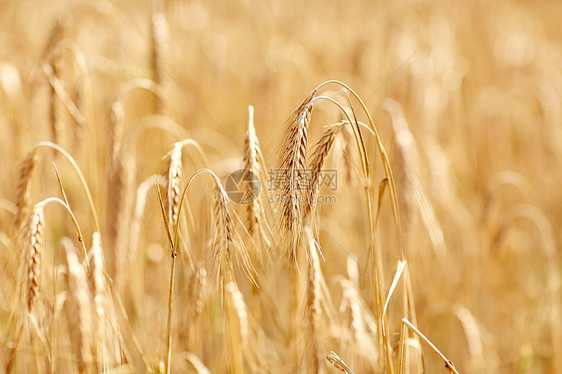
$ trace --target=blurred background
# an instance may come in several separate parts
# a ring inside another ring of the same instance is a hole
[[[211,167],[223,179],[240,165],[249,105],[255,106],[255,127],[268,166],[277,166],[288,120],[307,94],[324,80],[337,79],[349,85],[363,98],[380,133],[395,174],[401,217],[401,242],[408,264],[419,329],[464,373],[554,373],[562,371],[562,339],[560,279],[562,124],[562,3],[557,1],[342,1],[338,0],[280,1],[83,1],[5,1],[0,2],[0,119],[1,139],[0,197],[6,207],[0,214],[4,268],[3,283],[2,319],[13,313],[19,256],[12,251],[10,203],[15,201],[18,169],[27,152],[39,141],[53,141],[67,150],[82,168],[100,214],[107,249],[118,244],[111,239],[113,222],[118,222],[111,179],[116,152],[128,151],[135,161],[133,187],[165,169],[162,158],[179,138],[191,137],[202,145]],[[166,297],[169,258],[156,194],[148,194],[146,215],[138,241],[144,259],[133,262],[144,283],[125,304],[133,331],[152,362],[163,356],[165,310],[151,314]],[[327,233],[319,234],[325,257],[324,274],[331,291],[336,278],[348,273],[346,249],[364,265],[365,231],[360,182],[347,182],[338,155],[327,164],[338,169],[341,186],[338,204],[324,208],[321,219]],[[60,193],[51,165],[55,158],[72,205],[86,234],[95,229],[78,181],[61,159],[46,152],[39,161],[32,191],[32,203]],[[389,288],[400,253],[389,201],[382,204],[379,243],[385,256],[385,287]],[[68,219],[56,209],[47,214],[47,247],[55,248],[61,235],[74,235]],[[315,142],[324,126],[341,120],[328,109],[319,108],[308,137]],[[199,356],[213,372],[224,370],[216,361],[220,338],[199,351]],[[423,343],[425,373],[445,372],[443,364]],[[272,372],[287,372],[287,355],[266,352]],[[201,218],[201,243],[210,238],[210,218]],[[273,321],[263,320],[263,328],[272,340],[284,340],[276,334]],[[112,135],[120,119],[123,143],[117,151]],[[370,159],[378,159],[376,143],[370,138],[366,140]],[[398,346],[399,320],[391,319],[393,345]],[[132,211],[132,201],[117,196],[123,212]],[[185,166],[185,178],[201,167],[196,160]],[[381,162],[372,162],[377,186],[381,179]],[[370,367],[356,359],[356,372],[368,372]],[[154,126],[139,135],[143,118]],[[45,256],[47,265],[57,264],[57,254]],[[157,82],[161,88],[155,95],[151,85],[140,78]],[[219,301],[208,307],[211,317],[218,313]],[[284,293],[283,286],[272,283],[269,291]],[[6,322],[4,342],[10,341],[11,326]],[[124,89],[134,81],[146,90]],[[177,329],[188,329],[185,322],[177,321]],[[390,312],[400,313],[400,305],[391,306]],[[359,278],[368,278],[359,265]],[[157,112],[167,119],[149,117]],[[337,372],[327,364],[323,371]],[[240,286],[246,297],[249,287]],[[341,341],[340,352],[348,345]]]

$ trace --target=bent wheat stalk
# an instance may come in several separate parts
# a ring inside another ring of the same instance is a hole
[[[361,135],[359,123],[355,116],[355,112],[353,111],[354,118],[351,119],[349,113],[334,99],[324,96],[314,97],[314,100],[324,99],[333,103],[341,109],[344,115],[352,126],[359,153],[364,176],[364,184],[369,222],[370,234],[369,254],[374,253],[375,271],[374,287],[375,297],[375,315],[377,316],[379,335],[379,347],[386,355],[386,362],[388,370],[393,374],[392,348],[387,334],[383,334],[385,321],[382,311],[384,301],[383,296],[383,292],[379,289],[383,283],[384,278],[382,262],[382,254],[375,246],[376,221],[373,214],[372,197],[373,193],[372,188],[373,184],[370,175],[370,170],[363,140]],[[394,218],[400,245],[400,255],[403,256],[400,231],[400,221],[395,183],[395,181],[387,154],[371,116],[364,103],[361,99],[350,87],[339,81],[331,80],[320,84],[315,90],[316,92],[328,84],[335,84],[344,88],[346,94],[351,93],[360,104],[368,119],[368,125],[376,140],[384,170],[389,185],[392,202]]]
[[[171,256],[172,260],[171,265],[171,270],[169,291],[168,306],[167,333],[167,350],[165,366],[166,373],[170,374],[170,366],[172,350],[171,320],[172,316],[172,312],[174,283],[177,252],[174,241],[172,239],[172,232],[166,213],[159,183],[156,180],[156,183],[161,211],[166,230],[169,240],[171,248]]]
[[[94,222],[96,231],[100,231],[98,217],[90,190],[83,174],[80,168],[72,156],[65,150],[61,147],[51,142],[40,142],[33,147],[28,153],[28,157],[33,158],[33,154],[40,148],[51,148],[63,155],[68,160],[75,171],[78,177],[86,195]],[[20,182],[23,186],[19,189],[22,191],[19,195],[24,196],[28,193],[29,183],[31,183],[25,179],[31,178],[35,161],[29,161],[24,163],[20,172]],[[24,170],[27,164],[28,170]]]
[[[402,324],[407,327],[411,330],[421,339],[428,344],[433,351],[442,359],[445,364],[446,369],[452,374],[459,374],[452,361],[446,358],[446,357],[429,339],[406,318],[402,318]],[[404,332],[404,329],[401,330]]]

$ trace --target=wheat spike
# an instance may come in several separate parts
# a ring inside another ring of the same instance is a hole
[[[90,261],[89,259],[90,266],[89,281],[91,290],[94,297],[96,312],[100,318],[104,315],[103,307],[103,299],[105,292],[104,265],[103,252],[100,233],[95,232],[92,237],[92,246],[90,252]]]
[[[256,176],[259,175],[260,169],[257,160],[258,154],[261,152],[255,130],[254,123],[254,108],[250,105],[248,108],[248,126],[244,144],[244,153],[243,157],[244,167],[245,170],[253,172]],[[260,224],[260,198],[255,198],[251,203],[247,205],[248,223],[248,233],[252,236]]]
[[[353,133],[350,127],[345,126],[342,131],[343,139],[343,148],[342,152],[345,174],[345,179],[349,184],[352,180],[353,172],[356,167],[356,163],[354,159],[354,155],[353,150],[357,147],[354,143]]]
[[[354,374],[353,372],[347,365],[334,351],[330,351],[330,352],[326,357],[327,360],[336,368],[342,372],[346,374]]]
[[[311,172],[308,189],[308,202],[305,206],[303,217],[308,218],[312,210],[313,197],[318,193],[318,184],[321,172],[326,158],[332,146],[337,135],[344,127],[346,123],[341,123],[329,127],[323,131],[320,138],[316,144],[312,153],[310,164]]]
[[[223,280],[219,283],[224,286],[225,283],[233,279],[232,252],[234,249],[234,228],[232,219],[227,207],[228,201],[228,197],[217,178],[214,189],[215,197],[215,204],[214,208],[216,233],[215,236],[215,259],[218,279]]]
[[[52,138],[54,143],[59,145],[64,146],[64,123],[59,113],[59,102],[57,93],[54,85],[50,85],[49,96],[49,120],[51,128]],[[58,60],[55,56],[51,62],[53,74],[55,77],[59,73],[58,70]]]
[[[169,38],[169,26],[164,12],[163,1],[161,0],[154,0],[151,21],[151,31],[150,64],[152,75],[152,80],[159,85],[163,85],[165,74],[162,74],[163,70],[168,68]],[[156,106],[157,113],[162,113],[165,100],[161,100],[155,99],[157,107]]]
[[[190,300],[193,300],[193,307],[190,311],[190,320],[196,320],[200,318],[204,311],[205,305],[205,290],[207,286],[207,273],[204,267],[201,267],[197,270],[196,270],[193,276],[193,281],[191,281],[188,292]]]
[[[240,374],[244,373],[243,357],[243,348],[248,339],[248,328],[247,313],[243,299],[235,281],[231,281],[225,285],[225,290],[227,295],[226,304],[226,312],[227,332],[229,339],[229,354],[231,362],[231,366],[230,371],[236,374]]]
[[[319,373],[320,369],[319,354],[320,350],[319,331],[320,311],[321,285],[321,272],[316,243],[309,228],[307,228],[308,244],[308,273],[306,297],[306,304],[305,311],[308,319],[309,341],[310,356],[308,358],[308,368],[310,373]]]
[[[128,155],[122,155],[118,162],[117,167],[112,174],[110,181],[108,205],[108,230],[109,238],[108,242],[111,248],[110,275],[113,280],[118,284],[118,279],[117,275],[123,264],[124,254],[124,248],[128,247],[126,243],[128,239],[132,200],[130,196],[135,176],[135,162],[134,158]]]
[[[292,258],[296,258],[296,251],[298,236],[298,231],[301,225],[301,213],[302,215],[301,203],[302,195],[305,188],[303,185],[304,174],[306,167],[308,128],[312,106],[311,102],[314,92],[312,92],[303,102],[296,111],[288,131],[286,144],[284,148],[284,156],[281,166],[283,174],[283,190],[281,202],[282,206],[281,212],[282,216],[283,227],[288,235],[289,249],[289,253]]]
[[[70,294],[69,317],[68,319],[71,342],[77,358],[79,373],[86,373],[92,361],[92,319],[90,311],[91,303],[91,294],[89,290],[86,274],[76,255],[73,244],[66,247],[66,256],[68,269],[67,286]]]
[[[29,244],[28,253],[28,294],[27,299],[28,311],[31,312],[33,304],[39,294],[40,290],[41,255],[43,246],[44,228],[45,224],[43,211],[44,203],[40,203],[35,206],[30,219],[28,235],[29,235],[28,244]]]
[[[178,218],[181,189],[182,165],[182,152],[183,142],[176,142],[170,156],[167,177],[167,195],[168,215],[172,230],[178,223]]]
[[[109,157],[107,161],[112,169],[117,165],[118,159],[120,152],[125,123],[125,112],[122,103],[118,100],[113,103],[111,108],[110,125],[108,147],[108,151]]]
[[[29,204],[31,192],[31,186],[32,176],[37,160],[37,150],[34,149],[27,154],[20,167],[18,175],[18,180],[16,190],[16,204],[17,210],[15,223],[17,228],[22,224],[29,213]]]
[[[94,299],[95,317],[94,325],[96,330],[95,333],[96,337],[94,347],[94,356],[99,354],[98,344],[102,346],[102,350],[104,353],[105,337],[104,333],[105,329],[105,305],[104,307],[105,289],[104,268],[103,251],[101,241],[101,237],[99,232],[95,232],[92,237],[92,246],[90,252],[89,267],[90,265],[89,280],[90,287]]]
[[[236,253],[236,260],[241,269],[251,282],[255,284],[254,272],[248,252],[237,236],[232,217],[228,207],[229,198],[220,181],[216,175],[212,174],[215,184],[214,190],[215,200],[214,212],[215,218],[214,258],[216,272],[221,288],[229,281],[234,280],[232,257]]]
[[[238,321],[241,342],[246,342],[249,337],[249,325],[247,308],[243,298],[243,296],[235,282],[231,282],[226,285],[226,291],[230,298],[230,302],[236,315],[236,318]]]
[[[255,177],[259,178],[260,172],[260,165],[258,161],[258,157],[263,158],[254,126],[254,108],[250,105],[248,108],[248,125],[244,145],[244,155],[243,157],[245,173],[253,173],[252,178]],[[266,232],[270,232],[262,205],[263,193],[258,196],[254,196],[254,199],[247,206],[247,227],[248,233],[252,238],[257,233],[260,237],[262,243],[267,249],[271,245]],[[250,301],[252,313],[257,322],[261,319],[261,314],[259,298],[259,289],[257,285],[252,285],[252,297]],[[260,264],[260,253],[255,246],[252,245],[250,254],[252,262],[258,267]],[[247,192],[254,192],[250,187]]]

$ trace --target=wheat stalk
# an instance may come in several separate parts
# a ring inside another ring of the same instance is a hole
[[[406,326],[413,332],[422,340],[429,345],[432,350],[439,356],[444,363],[447,370],[452,374],[459,374],[452,361],[446,358],[446,357],[427,337],[415,326],[407,319],[403,318],[400,322],[405,326]],[[404,329],[401,330],[404,331]]]
[[[176,231],[176,240],[172,239],[172,232],[166,212],[159,183],[156,181],[158,196],[163,220],[169,241],[171,252],[171,262],[170,281],[168,301],[168,315],[166,332],[167,330],[167,340],[166,338],[167,345],[165,367],[165,372],[169,374],[171,370],[172,344],[172,337],[171,333],[172,323],[172,310],[174,291],[175,270],[177,254],[177,228]]]

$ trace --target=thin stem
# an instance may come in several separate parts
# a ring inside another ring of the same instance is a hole
[[[168,313],[167,332],[167,346],[166,369],[166,373],[170,374],[170,366],[172,350],[172,342],[171,327],[172,309],[174,282],[175,271],[176,257],[174,256],[172,257],[171,270],[170,282],[169,293]]]
[[[85,252],[87,253],[84,246],[84,239],[77,220],[74,214],[71,209],[66,202],[58,198],[54,197],[50,197],[40,202],[43,206],[47,205],[48,203],[55,202],[61,204],[66,210],[69,213],[75,228],[76,232],[78,236],[78,239],[81,243]]]
[[[405,360],[405,345],[407,341],[407,327],[405,323],[402,323],[401,326],[400,339],[399,346],[398,363],[397,374],[402,374],[403,370],[403,364]]]
[[[85,262],[88,268],[89,268],[89,261],[87,261],[88,256],[84,241],[84,239],[79,229],[78,224],[73,214],[72,216],[73,222],[78,232],[78,239],[81,244],[84,255]],[[68,207],[70,211],[70,205],[65,192],[60,175],[57,168],[55,163],[53,161],[53,165],[55,170],[57,180],[65,203]]]
[[[161,192],[159,182],[156,183],[160,205],[163,218],[167,234],[170,242],[171,250],[171,256],[172,260],[171,265],[171,270],[169,292],[168,308],[167,331],[167,350],[166,361],[165,365],[167,374],[170,374],[170,367],[172,348],[171,323],[172,314],[173,296],[175,272],[175,268],[177,253],[174,243],[172,240],[170,227],[168,221],[165,211],[164,205]]]
[[[459,373],[454,366],[453,362],[451,360],[447,359],[445,355],[439,351],[439,349],[419,330],[407,319],[403,317],[402,323],[412,330],[418,337],[425,341],[436,354],[442,359],[445,364],[445,366],[450,373],[455,374],[459,374]]]

